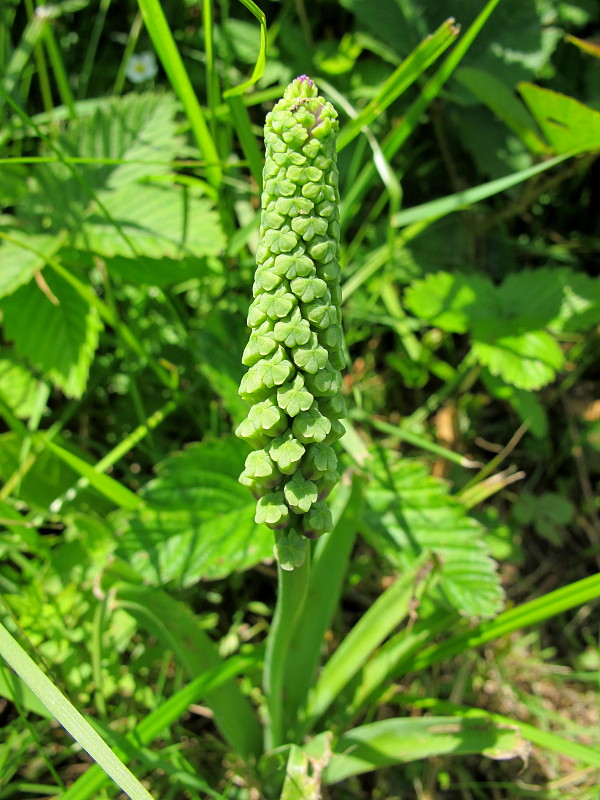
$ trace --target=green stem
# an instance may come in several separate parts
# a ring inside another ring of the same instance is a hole
[[[286,697],[286,688],[285,673],[290,645],[298,622],[302,615],[306,599],[310,575],[310,551],[308,551],[303,565],[291,571],[283,570],[278,564],[278,596],[274,615],[266,646],[264,674],[264,689],[267,700],[267,723],[265,733],[265,750],[271,750],[283,744],[283,709]]]

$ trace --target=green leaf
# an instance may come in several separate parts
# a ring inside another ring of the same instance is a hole
[[[51,296],[46,295],[35,282],[31,282],[0,301],[0,307],[3,313],[5,334],[8,339],[14,341],[17,352],[44,373],[69,397],[80,397],[85,390],[90,366],[96,349],[102,324],[96,309],[89,306],[71,285],[57,274],[46,271],[45,277]]]
[[[5,349],[0,351],[0,397],[18,418],[25,419],[31,415],[35,406],[38,383],[32,374],[19,361],[16,355],[12,350]]]
[[[141,494],[148,508],[133,515],[114,517],[113,526],[120,535],[119,552],[144,578],[150,585],[162,585],[168,583],[174,587],[190,586],[202,579],[223,578],[235,571],[246,569],[272,555],[272,540],[254,522],[255,502],[251,495],[238,481],[239,467],[249,450],[243,443],[231,437],[212,442],[197,443],[170,457],[157,466],[158,477],[146,486]]]
[[[57,240],[55,236],[32,233],[25,235],[20,231],[3,229],[1,233],[7,234],[11,240],[2,242],[0,246],[0,298],[11,294],[17,289],[30,281],[35,272],[42,270],[47,262],[47,257],[52,257],[57,249]],[[24,246],[19,245],[21,240]]]
[[[487,390],[496,398],[507,401],[514,409],[523,423],[527,423],[532,434],[539,438],[545,437],[548,430],[548,418],[544,407],[534,393],[516,387],[491,374],[488,369],[484,367],[481,372],[481,377]]]
[[[533,153],[542,153],[547,149],[539,134],[534,121],[524,106],[515,96],[513,89],[493,74],[484,70],[467,67],[463,67],[456,72],[456,77],[479,101],[485,105],[514,132]]]
[[[548,141],[556,153],[579,152],[594,152],[600,149],[600,112],[594,110],[571,97],[525,82],[518,84],[519,91]]]
[[[324,779],[327,784],[333,784],[351,776],[393,765],[441,755],[463,755],[476,753],[497,759],[517,758],[526,750],[522,735],[511,727],[499,724],[489,719],[476,719],[447,716],[388,719],[364,725],[342,734],[335,745],[333,756],[324,771]]]
[[[600,277],[592,277],[582,273],[576,273],[568,269],[554,270],[556,274],[556,280],[560,282],[563,292],[560,309],[551,323],[552,328],[560,331],[573,332],[582,332],[597,324],[600,317]]]
[[[502,335],[498,330],[498,323],[490,320],[490,323],[479,322],[473,332],[473,352],[481,363],[487,367],[493,375],[498,376],[508,383],[525,390],[536,390],[549,383],[554,379],[556,372],[564,364],[564,356],[561,349],[549,333],[542,331],[529,331],[519,335]]]
[[[438,272],[416,281],[405,291],[405,305],[416,316],[434,326],[450,332],[466,333],[473,319],[481,316],[486,317],[493,316],[497,311],[497,303],[493,284],[486,278],[470,275],[451,274],[446,272]]]
[[[155,259],[165,256],[172,259],[196,256],[216,255],[224,249],[225,242],[219,219],[210,202],[204,198],[195,196],[187,187],[170,187],[127,184],[114,191],[101,193],[100,198],[121,230],[98,209],[86,217],[81,229],[74,238],[74,246],[109,257],[117,255],[131,257],[144,256]]]
[[[365,519],[367,526],[364,533],[371,544],[397,568],[404,571],[424,552],[438,553],[441,562],[439,586],[444,601],[466,616],[491,616],[502,607],[502,594],[496,564],[489,556],[480,523],[466,514],[461,503],[450,495],[444,483],[430,475],[424,464],[406,459],[399,460],[379,450],[377,463],[372,464],[376,478],[368,487]]]

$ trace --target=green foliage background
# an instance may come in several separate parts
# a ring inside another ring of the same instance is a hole
[[[309,757],[341,797],[404,797],[418,785],[457,799],[466,786],[482,797],[491,785],[514,791],[521,761],[470,759],[470,753],[519,755],[519,746],[496,730],[477,745],[478,720],[463,716],[460,741],[436,739],[435,725],[419,715],[425,745],[411,749],[412,728],[405,726],[404,696],[446,715],[460,702],[597,745],[586,712],[599,663],[591,592],[577,617],[559,608],[533,637],[501,638],[493,651],[454,649],[438,667],[425,659],[415,678],[408,657],[503,618],[501,611],[597,573],[599,536],[600,415],[598,408],[600,68],[598,38],[600,11],[593,0],[502,0],[487,5],[391,0],[263,3],[267,36],[254,3],[195,2],[158,3],[72,0],[35,9],[32,0],[11,0],[0,10],[0,479],[0,581],[2,621],[73,703],[95,719],[102,734],[158,797],[251,797],[260,776],[265,796],[294,797],[291,767],[309,781]],[[399,575],[407,580],[398,616],[363,659],[342,652],[340,691],[326,667],[313,697],[305,700],[318,663],[293,676],[304,721],[294,728],[286,778],[268,759],[255,771],[260,731],[252,708],[266,706],[260,676],[275,597],[272,532],[254,521],[255,500],[237,480],[249,448],[231,435],[246,413],[238,392],[257,242],[264,116],[291,78],[307,72],[339,110],[343,288],[348,364],[343,390],[350,410],[340,454],[345,479],[331,500],[343,559],[339,608],[305,607],[304,614],[324,621],[305,633],[327,657],[347,638],[363,642],[357,622]],[[88,790],[72,778],[81,756],[66,735],[54,733],[39,699],[2,666],[0,684],[3,708],[0,796],[112,797],[118,792],[90,773]],[[132,751],[123,738],[195,678],[198,692]],[[521,779],[552,799],[566,764],[537,753]],[[157,52],[158,72],[138,84],[126,77],[132,53]],[[573,704],[572,718],[559,717],[563,702],[537,699],[527,670]],[[573,798],[593,798],[599,763],[563,745],[592,771],[573,790]],[[367,758],[378,736],[394,741],[396,758]],[[209,682],[223,663],[238,706]],[[202,699],[217,719],[188,710]],[[484,9],[492,13],[480,30],[470,28]],[[316,736],[305,752],[301,734],[311,729]],[[327,764],[330,732],[338,759]],[[395,765],[369,779],[351,776]]]

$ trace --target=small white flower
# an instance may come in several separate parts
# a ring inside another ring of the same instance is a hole
[[[134,83],[140,83],[155,77],[158,70],[155,56],[151,51],[138,54],[134,54],[129,61],[126,71],[126,75],[129,80]]]

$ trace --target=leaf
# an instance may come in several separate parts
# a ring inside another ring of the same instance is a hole
[[[519,335],[502,335],[498,330],[498,325],[494,320],[489,323],[478,323],[473,332],[473,352],[481,363],[489,368],[491,373],[518,388],[529,390],[539,389],[553,380],[557,371],[564,364],[564,357],[560,348],[550,334],[544,331],[529,331]]]
[[[424,279],[415,281],[405,292],[405,305],[416,316],[435,326],[450,332],[465,333],[474,318],[493,316],[497,311],[497,303],[493,284],[486,278],[470,275],[451,274],[446,271],[428,275]]]
[[[392,765],[442,755],[460,755],[478,753],[490,758],[503,759],[515,758],[526,752],[525,742],[519,732],[509,726],[496,723],[491,720],[447,716],[388,719],[360,726],[341,735],[335,745],[333,755],[324,772],[324,779],[327,784],[336,783],[348,777]]]
[[[548,141],[556,153],[577,152],[593,152],[600,149],[600,112],[594,110],[571,97],[525,82],[518,84],[519,91]]]
[[[479,101],[485,105],[514,132],[533,153],[541,153],[547,149],[539,134],[534,121],[522,103],[516,98],[512,89],[494,75],[484,70],[467,67],[463,67],[456,72],[456,77]]]
[[[12,496],[21,500],[33,509],[43,511],[53,511],[55,501],[60,498],[77,483],[80,476],[77,472],[48,450],[35,454],[35,460],[30,456],[32,463],[18,482],[18,487],[12,491]],[[0,435],[0,477],[5,484],[20,467],[22,459],[22,441],[16,434],[9,432]],[[83,512],[93,512],[101,515],[110,512],[114,506],[89,487],[78,491],[74,497],[65,497],[59,508],[75,508]],[[88,454],[74,447],[72,443],[65,441],[56,436],[54,441],[64,449],[68,449],[83,459],[89,458]]]
[[[551,327],[556,330],[568,332],[582,332],[597,324],[600,317],[600,277],[592,277],[582,273],[576,273],[568,269],[555,270],[562,287],[563,293],[560,309],[551,323]]]
[[[90,307],[86,302],[66,280],[54,273],[47,272],[44,278],[57,303],[50,299],[35,282],[31,282],[0,301],[6,337],[14,342],[17,352],[44,373],[69,397],[81,397],[86,387],[89,370],[97,345],[102,324],[95,308]]]
[[[198,443],[169,457],[157,467],[158,476],[145,487],[141,494],[148,508],[132,515],[119,515],[113,519],[114,528],[120,534],[119,552],[144,578],[151,585],[169,585],[179,588],[190,586],[202,579],[224,578],[236,570],[247,569],[272,555],[272,536],[254,522],[255,501],[247,490],[238,483],[238,475],[249,448],[231,436],[217,441]]]
[[[4,241],[0,246],[0,298],[11,294],[19,287],[29,282],[35,273],[43,268],[47,262],[47,257],[52,257],[57,250],[57,241],[55,236],[32,233],[25,235],[19,230],[5,230],[1,232],[9,235],[13,241]],[[23,247],[18,243],[23,240]]]
[[[443,483],[429,474],[425,466],[418,462],[405,459],[398,460],[380,450],[372,468],[376,479],[367,490],[367,507],[364,513],[366,524],[365,535],[373,546],[397,568],[404,571],[424,552],[434,552],[440,557],[440,587],[444,601],[466,616],[491,616],[502,607],[502,592],[496,565],[489,555],[484,540],[482,526],[466,513],[460,502],[451,496]]]
[[[5,349],[0,352],[0,397],[8,406],[18,418],[25,419],[31,415],[35,406],[38,384],[32,373],[21,364],[13,351]]]
[[[185,257],[215,255],[223,250],[225,242],[217,214],[208,200],[194,196],[187,187],[169,187],[128,184],[112,192],[104,192],[99,196],[119,228],[100,210],[95,211],[85,218],[81,229],[74,237],[74,246],[109,257],[117,255],[131,257],[144,256],[155,259],[165,256],[171,259],[181,259]]]
[[[538,438],[542,438],[546,436],[548,429],[548,418],[544,406],[531,391],[520,389],[505,382],[500,378],[491,374],[488,369],[484,367],[481,372],[481,378],[487,390],[495,397],[501,400],[506,400],[514,409],[522,422],[529,424],[529,431]]]

